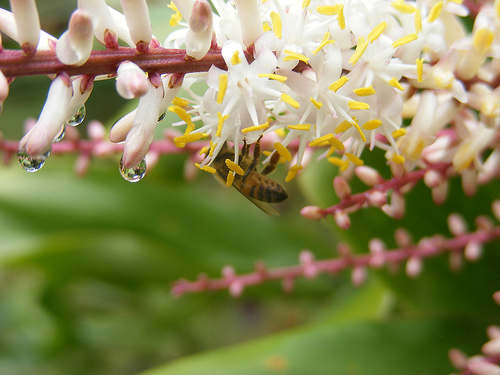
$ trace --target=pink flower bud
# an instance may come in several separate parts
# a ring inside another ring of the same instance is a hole
[[[300,212],[303,217],[312,220],[319,220],[324,217],[323,213],[321,208],[316,206],[307,206],[303,208],[302,208]]]
[[[381,207],[385,204],[387,203],[387,199],[386,194],[380,191],[370,191],[368,194],[368,202],[371,206],[380,208]]]
[[[487,334],[490,339],[496,339],[500,338],[500,327],[495,325],[490,325],[489,327],[488,325],[486,332]],[[500,292],[495,292],[498,293]],[[500,294],[499,295],[500,297]]]
[[[68,31],[62,34],[57,42],[56,49],[56,55],[61,62],[67,65],[72,65],[79,66],[84,64],[88,59],[92,50],[94,37],[93,32],[93,24],[92,19],[89,13],[83,10],[76,10],[71,17],[69,23]]]
[[[340,210],[336,210],[334,214],[334,219],[339,228],[346,230],[349,229],[351,224],[350,219],[348,215],[345,211]]]
[[[448,181],[446,180],[442,180],[444,181],[431,190],[432,198],[435,204],[439,205],[443,203],[446,199],[448,191]]]
[[[498,291],[494,293],[493,296],[494,301],[499,305],[500,305],[500,291]]]
[[[351,280],[354,285],[357,286],[361,285],[366,279],[366,269],[365,267],[355,266],[352,271],[351,274]]]
[[[394,236],[396,244],[400,247],[406,247],[411,245],[412,241],[411,235],[409,233],[405,228],[397,228],[394,234]]]
[[[354,171],[357,177],[365,184],[372,187],[383,182],[383,179],[379,172],[373,168],[368,166],[358,166],[360,167],[356,167]]]
[[[469,241],[465,247],[464,251],[464,255],[466,259],[472,262],[477,261],[481,256],[483,251],[483,247],[482,244],[476,241]]]
[[[134,63],[129,61],[125,61],[119,65],[117,72],[116,89],[119,95],[126,99],[131,99],[145,95],[150,87],[150,83],[145,72]]]
[[[470,371],[475,375],[500,375],[500,367],[494,364],[486,362],[487,361],[481,360],[476,360],[478,361],[473,361],[468,363],[466,367]]]
[[[487,342],[483,345],[481,350],[484,354],[491,355],[500,355],[500,337],[491,340]]]
[[[450,214],[447,219],[448,225],[450,231],[454,236],[458,236],[463,234],[467,232],[467,225],[463,217],[458,214],[454,213],[455,214]]]
[[[88,124],[87,131],[88,134],[90,139],[95,140],[103,140],[106,134],[106,131],[102,123],[98,121],[94,120]]]
[[[493,214],[498,222],[499,220],[500,222],[500,200],[494,200],[492,204],[492,210]]]
[[[146,52],[152,37],[152,31],[147,3],[145,0],[121,0],[121,4],[132,42],[136,45],[137,49],[140,53]]]
[[[413,256],[411,257],[410,257],[406,263],[406,272],[408,276],[413,278],[418,276],[421,272],[423,267],[423,263],[421,258]]]
[[[450,361],[453,366],[458,370],[462,371],[465,367],[467,358],[465,354],[460,350],[455,348],[453,348],[449,350],[448,355]]]
[[[469,168],[462,171],[462,188],[464,192],[467,196],[471,196],[475,194],[477,185],[477,172],[475,169]]]
[[[351,190],[347,182],[344,178],[340,176],[336,176],[333,180],[333,184],[334,190],[336,194],[339,198],[340,200],[348,198],[351,194]]]
[[[232,297],[239,297],[243,294],[244,288],[244,284],[240,281],[239,280],[232,282],[229,286],[229,292]]]
[[[424,178],[424,183],[430,188],[434,188],[438,186],[442,181],[443,179],[441,173],[435,170],[430,170],[425,173]]]

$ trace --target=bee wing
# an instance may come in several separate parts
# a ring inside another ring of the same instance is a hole
[[[271,216],[278,216],[280,215],[276,208],[271,204],[270,203],[261,201],[250,197],[244,194],[239,190],[237,186],[233,185],[240,193],[255,205],[265,213]]]

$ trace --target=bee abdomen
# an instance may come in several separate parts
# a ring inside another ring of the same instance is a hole
[[[287,194],[283,187],[274,181],[268,178],[257,173],[251,173],[242,185],[240,190],[245,194],[252,198],[256,199],[260,201],[271,203],[278,203],[288,198]]]

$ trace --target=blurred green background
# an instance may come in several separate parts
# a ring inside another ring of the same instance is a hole
[[[292,293],[284,293],[276,281],[247,289],[241,298],[230,297],[227,291],[173,297],[169,289],[178,278],[194,279],[201,271],[217,278],[223,266],[230,264],[239,272],[250,272],[258,259],[272,267],[295,265],[302,249],[308,249],[321,259],[335,256],[338,238],[348,241],[355,252],[366,252],[369,238],[382,237],[390,248],[395,227],[404,226],[418,239],[438,233],[447,234],[446,216],[453,211],[465,215],[471,226],[476,215],[489,213],[489,206],[498,196],[497,182],[481,188],[472,199],[464,197],[458,180],[452,180],[449,201],[439,208],[432,203],[429,190],[419,185],[407,198],[407,215],[397,222],[371,208],[352,215],[352,229],[340,233],[330,219],[313,223],[300,217],[300,208],[307,204],[330,205],[336,201],[331,184],[336,170],[324,160],[312,163],[296,180],[286,185],[290,198],[279,206],[282,216],[269,218],[236,192],[220,186],[210,175],[201,173],[193,182],[183,180],[186,155],[164,156],[139,184],[126,183],[118,173],[119,154],[107,159],[94,159],[86,177],[80,178],[74,173],[75,155],[51,156],[44,167],[35,174],[26,173],[14,162],[0,168],[0,375],[57,374],[124,375],[142,373],[150,375],[207,374],[440,374],[453,372],[447,358],[447,350],[457,346],[472,356],[486,340],[485,329],[489,324],[500,324],[500,308],[494,304],[490,295],[500,288],[498,243],[489,244],[482,259],[456,272],[449,270],[447,255],[426,261],[421,277],[409,279],[402,268],[393,274],[386,270],[370,271],[366,284],[357,288],[351,285],[349,271],[333,277],[323,275],[313,280],[298,280]],[[6,139],[20,139],[23,121],[28,117],[37,117],[43,105],[50,80],[44,77],[16,78],[0,119],[0,129]],[[117,97],[113,81],[98,82],[87,105],[87,119],[79,128],[84,136],[88,121],[98,119],[109,128],[115,120],[135,106]],[[44,29],[57,36],[64,30],[77,1],[37,1]],[[163,1],[150,1],[154,34],[162,41],[168,33],[169,11]],[[386,173],[382,154],[375,152],[364,158]],[[158,126],[158,135],[175,119],[169,117]],[[273,177],[282,182],[286,173],[283,167]],[[364,188],[354,182],[355,192]],[[8,2],[0,1],[0,6],[8,8]]]

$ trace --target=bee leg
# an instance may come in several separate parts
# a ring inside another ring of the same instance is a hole
[[[275,151],[272,155],[269,163],[264,169],[261,174],[264,175],[266,175],[270,173],[275,170],[276,166],[280,159],[280,155],[279,153]]]
[[[245,156],[248,156],[249,151],[249,147],[246,142],[246,139],[243,140],[244,144],[241,150],[240,157],[241,161]]]
[[[254,145],[253,158],[250,164],[243,177],[244,180],[249,174],[251,172],[255,170],[259,161],[260,153],[261,155],[261,150],[260,141],[262,137],[262,134]]]

